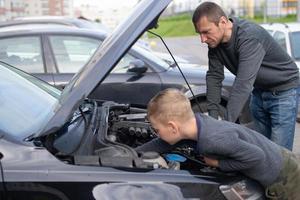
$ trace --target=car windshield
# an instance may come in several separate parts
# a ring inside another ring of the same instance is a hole
[[[1,63],[0,64],[0,97],[1,95],[0,104],[0,133],[6,135],[4,136],[13,139],[21,140],[36,132],[40,131],[51,118],[54,114],[54,109],[58,103],[58,101],[61,92],[52,86],[34,77],[19,70]]]
[[[143,56],[147,58],[153,62],[157,63],[158,65],[164,67],[162,68],[167,69],[171,66],[170,65],[159,57],[154,54],[154,53],[149,50],[147,50],[143,48],[136,44],[136,45],[133,46],[133,50],[134,49],[137,51]]]
[[[291,45],[292,55],[295,60],[300,60],[300,32],[292,32],[290,35],[291,41]]]

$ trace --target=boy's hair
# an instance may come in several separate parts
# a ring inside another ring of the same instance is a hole
[[[226,17],[227,20],[228,18],[227,16],[221,7],[215,3],[211,2],[204,2],[198,6],[194,12],[192,19],[195,28],[197,31],[196,24],[202,17],[206,16],[209,21],[214,23],[218,26],[219,21],[222,16]]]
[[[147,116],[148,114],[148,119],[153,118],[158,121],[165,124],[169,121],[172,120],[176,120],[180,122],[185,122],[190,119],[194,116],[189,99],[180,91],[178,89],[170,88],[162,91],[152,98],[148,104],[148,108],[147,109],[148,111]]]

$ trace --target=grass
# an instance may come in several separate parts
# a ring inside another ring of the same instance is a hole
[[[186,14],[181,14],[176,16],[166,17],[159,20],[159,25],[158,29],[150,30],[164,37],[174,37],[191,36],[196,35],[191,19],[192,17],[191,13],[184,13]],[[286,15],[288,16],[277,18],[267,18],[267,23],[274,22],[285,23],[290,22],[294,22],[298,19],[296,15]],[[245,18],[256,23],[263,23],[264,21],[263,16],[257,16],[253,18]],[[154,37],[150,34],[147,35],[151,38]]]
[[[152,31],[162,36],[167,37],[172,37],[187,36],[196,35],[193,24],[191,20],[191,15],[189,14],[181,14],[183,15],[179,15],[161,19],[158,24],[159,24],[158,28],[153,30]],[[150,34],[148,34],[149,37],[154,37]]]

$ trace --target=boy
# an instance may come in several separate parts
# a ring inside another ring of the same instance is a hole
[[[192,140],[197,141],[197,150],[199,154],[202,154],[207,165],[218,168],[223,171],[238,171],[251,178],[258,181],[261,185],[265,187],[267,197],[283,199],[299,199],[300,179],[300,163],[291,152],[279,146],[268,139],[264,136],[252,130],[240,125],[225,121],[219,121],[208,116],[203,115],[199,113],[195,114],[192,111],[190,102],[183,93],[176,89],[166,89],[155,96],[148,104],[148,118],[153,128],[160,137],[135,149],[138,151],[145,151],[154,150],[160,152],[165,152],[169,150],[177,143],[182,140]]]

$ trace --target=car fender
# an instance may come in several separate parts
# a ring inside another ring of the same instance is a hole
[[[185,94],[191,101],[195,99],[196,96],[197,99],[202,99],[206,98],[206,93],[207,89],[206,85],[202,85],[200,86],[195,86],[191,88],[194,94],[195,95],[195,98],[190,90],[188,90],[186,91]],[[223,100],[227,101],[229,97],[230,93],[227,89],[223,88],[221,90],[221,96],[222,100]]]

